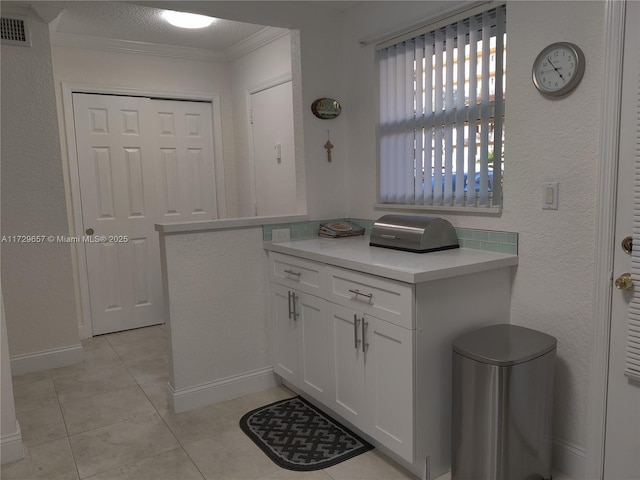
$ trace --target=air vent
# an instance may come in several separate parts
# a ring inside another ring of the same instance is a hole
[[[25,19],[16,17],[0,17],[0,39],[3,44],[19,45],[24,46],[31,46],[30,38],[28,28],[28,24]]]

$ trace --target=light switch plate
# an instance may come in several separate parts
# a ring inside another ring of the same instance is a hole
[[[558,190],[559,182],[543,182],[542,187],[542,209],[557,210],[558,208]]]

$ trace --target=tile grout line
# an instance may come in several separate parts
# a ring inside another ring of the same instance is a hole
[[[71,452],[71,456],[73,460],[76,476],[79,480],[81,479],[79,471],[75,453],[73,448],[71,444],[69,432],[65,415],[60,400],[58,389],[54,378],[51,369],[49,369],[49,372],[56,396],[57,404],[61,414],[62,420],[66,435],[66,440],[69,447],[69,451]]]
[[[135,377],[130,371],[128,366],[126,366],[127,370],[133,377],[137,384],[164,424],[176,441],[180,448],[184,453],[189,460],[194,466],[203,479],[207,480],[207,478],[202,471],[198,465],[186,449],[181,441],[165,419],[142,386]],[[163,333],[167,334],[163,329]],[[167,393],[165,389],[165,396]]]

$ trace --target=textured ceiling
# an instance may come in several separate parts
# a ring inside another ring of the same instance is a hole
[[[182,29],[168,24],[161,16],[162,10],[150,7],[113,1],[56,1],[45,4],[65,9],[57,21],[56,32],[62,33],[93,36],[114,39],[206,49],[216,51],[223,51],[249,36],[263,29],[264,26],[219,19],[208,27],[196,30]]]

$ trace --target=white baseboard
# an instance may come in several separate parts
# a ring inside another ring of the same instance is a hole
[[[16,420],[16,432],[12,434],[2,436],[0,439],[0,453],[1,465],[19,460],[24,457],[24,453],[20,428],[18,423]]]
[[[82,345],[77,345],[17,356],[11,357],[11,367],[12,375],[34,372],[77,364],[84,360],[84,355]]]
[[[585,478],[586,458],[586,450],[583,448],[569,442],[563,440],[555,439],[553,442],[553,449],[552,453],[553,457],[553,469],[560,471],[575,479],[581,479]]]
[[[169,399],[175,413],[180,413],[252,393],[255,393],[279,385],[272,367],[265,368],[218,380],[197,386],[175,390],[168,384],[168,391]]]

